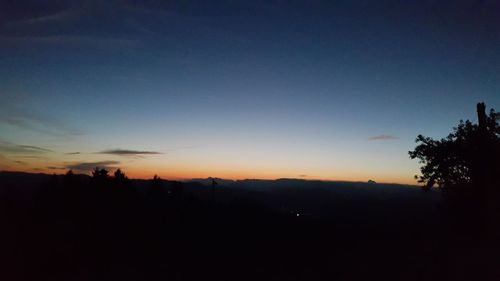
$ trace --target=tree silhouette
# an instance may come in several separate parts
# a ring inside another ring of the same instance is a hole
[[[155,174],[152,180],[151,186],[154,188],[162,188],[163,186],[163,181],[160,177]]]
[[[128,179],[126,175],[120,170],[122,169],[117,169],[114,173],[114,177],[115,181],[120,183],[124,182]]]
[[[148,197],[149,203],[151,206],[151,208],[156,209],[160,208],[161,202],[161,200],[164,196],[164,182],[159,176],[155,175],[154,176],[148,189],[147,190]]]
[[[436,185],[440,188],[446,190],[456,190],[473,186],[483,190],[490,189],[498,183],[498,176],[500,172],[499,160],[500,156],[500,127],[496,120],[498,116],[492,108],[488,117],[485,112],[485,103],[477,103],[478,124],[474,124],[468,120],[460,122],[447,137],[437,140],[420,135],[415,139],[418,144],[414,150],[409,152],[410,158],[417,158],[422,165],[420,176],[415,176],[418,181],[423,184],[426,190]]]
[[[92,180],[98,184],[102,184],[106,183],[109,178],[109,177],[108,173],[110,172],[103,168],[99,169],[97,166],[92,172]]]
[[[67,186],[74,186],[76,184],[77,178],[77,177],[71,169],[69,170],[68,170],[64,176],[64,184]]]
[[[70,169],[70,171],[69,169],[65,175],[67,177],[73,177],[74,175],[73,171]]]

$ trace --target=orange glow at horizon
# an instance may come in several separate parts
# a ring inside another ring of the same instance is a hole
[[[257,179],[268,180],[273,180],[283,178],[288,178],[308,180],[336,181],[365,182],[369,179],[373,179],[378,183],[393,183],[413,185],[417,184],[413,178],[400,177],[394,176],[378,177],[368,177],[359,172],[355,173],[351,173],[345,172],[326,175],[318,174],[303,175],[292,172],[294,171],[280,170],[273,171],[268,169],[264,169],[252,171],[232,170],[227,170],[219,168],[209,169],[200,168],[196,169],[179,168],[175,169],[170,168],[166,169],[157,168],[147,169],[144,168],[124,167],[120,169],[130,178],[135,179],[151,179],[155,174],[164,179],[175,180],[188,180],[198,178],[206,178],[211,177],[232,180]],[[0,166],[0,170],[36,173],[58,174],[62,174],[66,173],[68,169],[61,169],[57,170],[23,167],[6,167]],[[107,168],[110,172],[110,176],[117,169],[115,168]],[[78,171],[78,173],[91,175],[90,169],[88,172]]]
[[[352,157],[341,162],[328,160],[336,155],[329,156],[323,159],[317,154],[310,155],[300,152],[294,155],[277,150],[253,149],[255,150],[233,149],[224,150],[211,148],[206,150],[190,150],[181,152],[139,157],[106,155],[91,153],[70,154],[54,152],[47,152],[41,157],[24,159],[21,154],[13,154],[8,158],[0,159],[0,170],[65,174],[70,167],[79,164],[87,164],[85,169],[74,169],[74,173],[91,174],[92,167],[98,166],[108,169],[111,176],[118,167],[130,178],[141,179],[151,179],[155,174],[164,179],[179,180],[213,177],[231,180],[256,179],[272,180],[282,178],[291,178],[309,180],[340,181],[365,182],[373,180],[379,183],[394,183],[416,185],[411,171],[419,168],[401,165],[397,162],[383,159],[385,165],[379,165],[371,159],[358,160]]]

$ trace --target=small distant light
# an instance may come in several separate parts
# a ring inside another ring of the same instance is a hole
[[[301,215],[298,213],[295,215],[298,217]]]

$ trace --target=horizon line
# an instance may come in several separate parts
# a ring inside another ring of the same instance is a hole
[[[307,179],[303,178],[286,177],[270,178],[226,178],[214,177],[210,176],[202,178],[198,177],[184,178],[162,178],[161,175],[154,174],[153,176],[149,177],[138,177],[128,178],[131,180],[152,180],[155,175],[157,175],[161,180],[170,181],[179,181],[183,182],[199,180],[216,179],[216,180],[231,181],[235,182],[238,181],[253,180],[268,181],[289,180],[308,181],[312,182],[313,181],[329,182],[346,183],[387,184],[411,186],[420,187],[420,185],[416,184],[400,183],[396,182],[376,181],[373,183],[368,182],[370,181],[353,180],[331,179],[311,178]],[[14,173],[37,174],[41,174],[50,176],[53,175],[63,176],[67,173],[48,173],[40,171],[39,172],[35,171],[4,170],[0,170],[0,173]],[[91,177],[91,175],[84,173],[73,173],[76,175],[81,175]],[[109,177],[111,178],[114,176],[110,175]]]

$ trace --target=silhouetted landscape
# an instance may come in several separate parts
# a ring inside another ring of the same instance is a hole
[[[487,168],[456,159],[466,167],[461,175],[453,174],[463,181],[453,183],[449,175],[435,172],[455,168],[447,161],[433,162],[438,168],[428,173],[429,179],[423,190],[419,186],[354,182],[315,181],[295,179],[261,180],[226,180],[217,178],[197,179],[182,182],[165,180],[155,175],[151,180],[130,180],[119,168],[111,176],[106,169],[96,167],[91,176],[68,171],[65,175],[54,175],[11,172],[0,172],[0,199],[2,228],[4,280],[334,280],[364,280],[372,278],[391,280],[493,280],[500,277],[498,246],[498,174],[493,174],[499,158],[493,158]],[[453,152],[448,144],[446,155],[474,149],[480,154],[492,148],[498,156],[498,127],[493,110],[490,117],[483,117],[485,107],[478,103],[479,126],[469,123],[471,136],[481,133],[476,140],[481,146],[466,141],[471,137],[447,138],[447,142],[464,141],[468,144]],[[420,136],[416,140],[425,142],[416,151],[432,141]],[[419,156],[434,157],[440,155],[436,150]],[[478,178],[469,175],[479,168]],[[439,190],[432,188],[435,182],[439,183]],[[483,184],[483,188],[477,187],[477,180]]]
[[[438,274],[442,266],[434,262],[446,245],[437,246],[446,230],[440,223],[441,197],[435,192],[425,193],[412,186],[353,183],[341,183],[282,179],[274,181],[244,180],[218,186],[212,195],[211,186],[196,181],[183,183],[163,180],[130,180],[120,183],[111,178],[102,183],[86,175],[55,176],[3,172],[0,176],[3,201],[4,241],[9,241],[8,272],[21,280],[66,280],[75,278],[89,280],[251,280],[264,277],[268,280],[319,280],[330,277],[358,280],[369,278],[377,271],[387,277],[412,279],[422,275]],[[390,265],[395,270],[389,274],[385,268]]]
[[[0,281],[211,281],[267,280],[300,281],[400,280],[411,281],[500,281],[500,113],[496,112],[500,106],[500,1],[346,1],[342,0],[286,1],[221,1],[91,0],[45,1],[0,1]]]

